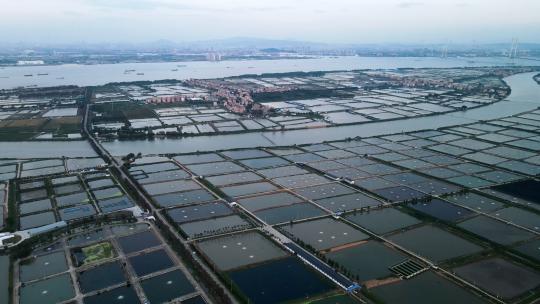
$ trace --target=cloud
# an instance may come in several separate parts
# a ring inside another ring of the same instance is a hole
[[[188,1],[190,4],[182,3],[184,1],[158,0],[82,0],[88,5],[99,9],[120,10],[154,10],[163,9],[180,11],[199,12],[216,12],[218,13],[233,12],[239,13],[244,12],[259,12],[282,11],[294,8],[287,5],[264,5],[260,6],[252,5],[246,5],[246,3],[241,3],[224,5],[220,3],[209,0],[195,1]]]
[[[185,4],[180,1],[154,0],[83,0],[85,4],[98,9],[119,10],[144,10],[148,11],[153,10],[164,9],[182,11],[196,11],[219,12],[226,11],[223,9],[209,5],[201,5]]]
[[[135,0],[131,1],[121,0],[84,0],[85,3],[90,6],[102,9],[130,9],[128,10],[139,9],[146,10],[151,9],[155,9],[156,5],[155,1],[149,0]]]
[[[540,41],[539,0],[518,0],[520,5],[504,0],[374,0],[154,0],[0,0],[0,47],[4,41],[78,41],[83,38],[89,41],[152,41],[158,39],[166,39],[176,41],[205,40],[241,36],[282,39],[291,37],[301,40],[332,42],[392,42],[439,41],[446,38],[455,41],[506,41],[510,37],[519,36],[522,41]]]
[[[397,4],[397,7],[400,8],[404,9],[416,7],[423,6],[426,4],[422,2],[401,2]]]

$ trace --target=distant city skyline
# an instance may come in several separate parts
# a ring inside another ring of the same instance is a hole
[[[106,42],[139,43],[164,39],[176,42],[183,42],[241,37],[255,37],[269,39],[297,40],[330,43],[480,43],[510,42],[514,36],[522,42],[540,43],[540,17],[540,0],[517,0],[513,1],[487,0],[454,1],[446,0],[414,1],[392,0],[271,0],[230,0],[226,1],[212,0],[183,1],[165,0],[20,0],[3,3],[0,7],[0,42],[9,43],[25,42],[30,43],[73,43],[80,42],[97,43]]]

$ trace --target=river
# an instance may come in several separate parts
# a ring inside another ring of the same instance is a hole
[[[65,156],[66,157],[96,157],[97,155],[90,144],[86,141],[81,140],[79,141],[30,141],[8,142],[0,142],[0,158],[52,158]]]
[[[420,117],[400,120],[376,122],[354,125],[314,129],[282,131],[269,131],[263,132],[222,135],[189,137],[177,139],[172,138],[166,139],[121,141],[104,142],[103,146],[114,155],[124,155],[131,152],[147,154],[172,153],[184,153],[225,149],[292,145],[344,139],[348,137],[362,137],[373,136],[427,129],[432,129],[513,115],[537,108],[540,104],[540,86],[531,78],[537,73],[524,73],[511,76],[504,79],[512,89],[511,95],[503,101],[482,107],[461,112],[455,112],[434,116]],[[46,158],[66,156],[71,157],[91,157],[96,155],[90,145],[85,141],[54,142],[42,141],[24,142],[0,142],[0,158]],[[380,58],[370,58],[370,60],[380,60]],[[444,60],[431,58],[434,61]],[[259,61],[250,63],[257,64]]]
[[[428,129],[433,129],[484,120],[495,119],[513,115],[535,109],[540,105],[540,87],[532,78],[537,72],[517,74],[504,79],[512,89],[512,93],[504,100],[487,106],[460,112],[447,113],[435,116],[429,116],[390,121],[375,122],[356,125],[340,126],[326,128],[282,131],[273,131],[212,136],[201,136],[176,139],[163,138],[165,139],[103,142],[103,146],[114,155],[125,155],[131,152],[147,154],[174,153],[184,153],[200,151],[208,151],[226,149],[277,146],[314,143],[325,141],[339,140],[359,136],[363,137],[374,136]]]
[[[82,65],[74,64],[43,66],[24,66],[0,67],[0,89],[34,86],[40,87],[66,85],[88,86],[101,85],[112,82],[124,82],[146,80],[202,78],[216,78],[248,74],[277,73],[300,71],[320,71],[366,69],[424,68],[441,68],[487,66],[522,65],[539,66],[540,61],[523,59],[511,59],[503,57],[455,58],[423,57],[368,57],[347,56],[343,57],[323,57],[311,59],[253,60],[239,60],[216,62],[201,61],[187,62],[133,63]],[[125,73],[126,70],[136,71]]]

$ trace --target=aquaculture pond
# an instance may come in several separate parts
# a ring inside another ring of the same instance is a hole
[[[408,280],[403,280],[396,283],[386,285],[376,288],[370,290],[377,298],[387,303],[414,304],[449,304],[462,303],[473,304],[490,303],[459,287],[453,283],[430,271],[428,271]]]
[[[373,207],[381,204],[381,202],[365,194],[361,193],[350,194],[321,199],[315,201],[317,204],[334,212],[344,211],[364,208],[367,207]]]
[[[256,183],[244,184],[222,187],[219,189],[227,195],[231,197],[236,197],[265,192],[269,192],[274,191],[279,189],[275,186],[267,182],[260,182]]]
[[[161,244],[161,241],[157,237],[151,230],[142,232],[118,238],[118,242],[122,250],[125,254],[129,254],[149,248],[157,246]]]
[[[148,274],[169,268],[175,265],[165,250],[161,249],[148,253],[144,253],[140,255],[134,256],[128,259],[136,274],[140,277],[144,276]]]
[[[355,190],[344,186],[338,183],[332,183],[328,184],[313,186],[297,189],[295,189],[295,192],[303,197],[313,200],[342,195],[354,193]]]
[[[55,216],[53,212],[48,211],[48,212],[39,213],[21,217],[19,218],[20,229],[23,230],[42,226],[54,223],[56,220]]]
[[[228,174],[208,177],[207,180],[211,183],[216,186],[223,186],[232,184],[252,182],[258,181],[262,180],[262,177],[254,173],[250,172],[242,172],[238,173]]]
[[[358,304],[359,302],[355,300],[351,297],[346,295],[334,295],[326,297],[316,300],[309,302],[309,304]]]
[[[445,199],[457,204],[482,212],[487,212],[494,211],[503,207],[504,207],[504,204],[498,201],[482,195],[474,193],[468,193],[464,194],[457,194],[446,197]]]
[[[369,236],[347,224],[343,222],[329,218],[324,218],[315,220],[292,224],[286,224],[280,227],[283,231],[295,238],[299,239],[317,250],[323,250],[347,244],[364,240],[369,238]]]
[[[535,231],[540,231],[540,217],[538,214],[524,210],[520,208],[512,207],[501,209],[495,212],[491,213],[493,215],[504,220]]]
[[[475,213],[465,208],[458,206],[452,204],[438,199],[434,199],[428,202],[421,202],[410,204],[407,206],[415,210],[428,215],[444,221],[453,222],[460,220],[475,214]]]
[[[390,267],[408,259],[408,256],[381,243],[374,241],[370,241],[366,243],[330,252],[326,254],[327,258],[334,261],[343,266],[354,275],[357,275],[360,281],[365,281],[387,277],[394,274],[389,269]]]
[[[242,206],[250,211],[255,211],[275,207],[289,205],[304,201],[298,197],[287,192],[281,192],[279,193],[268,194],[252,197],[246,198],[238,200],[238,201]]]
[[[221,162],[209,163],[201,164],[187,165],[187,168],[195,174],[200,176],[211,175],[215,175],[243,171],[244,169],[240,166],[232,162],[224,161],[226,162]]]
[[[84,205],[79,205],[62,209],[59,210],[60,218],[64,221],[68,221],[78,219],[85,217],[88,217],[93,215],[96,214],[96,210],[94,208],[92,204],[82,204]]]
[[[328,292],[334,289],[334,284],[328,281],[309,269],[301,261],[294,257],[291,257],[254,267],[242,269],[228,273],[230,278],[239,288],[252,303],[256,303],[265,304],[285,302],[299,299],[306,300],[320,294]]]
[[[483,250],[483,248],[473,243],[444,230],[428,225],[420,227],[395,234],[389,237],[391,241],[435,262],[440,262],[446,260],[479,252]]]
[[[134,224],[126,224],[116,225],[111,227],[111,230],[115,235],[120,236],[137,232],[142,231],[148,230],[149,229],[149,225],[144,223],[136,223]]]
[[[217,234],[225,232],[231,232],[236,230],[245,229],[251,227],[252,225],[241,217],[237,215],[231,215],[222,217],[187,223],[180,225],[180,229],[189,237],[199,237],[209,235]]]
[[[164,208],[185,205],[193,204],[198,203],[208,202],[217,199],[211,193],[204,189],[197,189],[188,191],[171,193],[160,195],[154,196],[152,197],[158,206]]]
[[[125,282],[126,280],[124,273],[122,269],[122,265],[118,262],[110,262],[112,263],[103,264],[87,270],[82,271],[78,273],[78,281],[81,292],[86,293],[102,289]]]
[[[63,274],[58,276],[28,284],[20,289],[20,304],[32,304],[36,303],[47,304],[53,304],[65,301],[75,297],[75,292],[69,274]]]
[[[540,273],[532,269],[512,263],[500,258],[493,258],[476,262],[455,268],[454,270],[459,276],[497,296],[506,299],[514,298],[530,290],[540,286]]]
[[[64,252],[60,251],[32,258],[22,262],[20,266],[20,280],[23,282],[31,281],[48,276],[66,271],[68,270],[68,266],[66,260]]]
[[[122,287],[116,288],[109,291],[103,292],[89,297],[85,297],[83,301],[86,304],[99,304],[108,303],[131,304],[136,304],[140,303],[140,302],[135,291],[131,286],[127,287],[126,285]]]
[[[182,304],[207,304],[207,302],[201,297],[203,296],[195,296],[195,297],[187,299],[187,300],[182,301]]]
[[[345,218],[350,221],[377,234],[383,234],[420,223],[419,220],[394,208],[384,208],[365,212],[359,212],[346,215]]]
[[[327,213],[314,205],[310,203],[299,203],[288,206],[272,208],[259,211],[255,212],[255,215],[259,218],[271,225],[297,220],[320,216],[327,215]]]
[[[519,245],[516,247],[514,247],[514,249],[522,254],[534,259],[537,261],[540,261],[540,240],[535,240],[530,242],[529,242]]]
[[[102,239],[106,236],[104,231],[101,229],[83,233],[70,238],[66,241],[69,246],[77,246],[88,243],[97,241]]]
[[[540,188],[540,181],[534,180],[526,180],[500,185],[491,188],[497,191],[516,197],[538,204],[540,204],[540,191],[537,190]]]
[[[195,291],[194,287],[180,270],[174,270],[145,280],[140,283],[144,291],[144,292],[150,303],[165,303],[177,298],[193,292]]]
[[[175,223],[180,224],[192,221],[202,220],[205,219],[232,214],[233,212],[228,205],[222,202],[216,202],[200,205],[171,209],[167,210],[167,214]]]
[[[507,245],[533,238],[535,235],[532,233],[485,216],[478,216],[459,223],[458,226],[473,233],[491,241],[503,245]]]
[[[289,161],[283,159],[278,157],[269,157],[265,158],[262,158],[248,159],[240,161],[243,164],[248,167],[256,170],[271,167],[276,167],[285,165],[289,164]]]
[[[52,205],[50,199],[44,199],[40,200],[34,201],[23,203],[24,204],[19,204],[19,211],[21,215],[37,212],[44,211],[52,209]],[[4,200],[0,196],[0,202]]]
[[[191,180],[173,180],[175,181],[170,181],[151,184],[146,184],[142,186],[148,194],[154,196],[152,195],[157,195],[175,192],[179,192],[184,191],[200,189],[201,187],[200,185]]]
[[[9,256],[4,255],[0,255],[0,287],[3,291],[7,291],[9,288],[9,269],[10,261]],[[7,292],[3,292],[1,293],[0,294],[0,303],[8,303],[8,299],[9,293]]]
[[[225,159],[219,155],[215,153],[205,153],[203,154],[195,154],[183,155],[175,156],[174,159],[180,163],[186,165],[191,164],[202,163],[206,163],[222,161]]]
[[[210,260],[218,268],[222,270],[228,270],[273,259],[284,257],[287,253],[262,235],[256,232],[247,232],[203,241],[197,244],[200,249]]]

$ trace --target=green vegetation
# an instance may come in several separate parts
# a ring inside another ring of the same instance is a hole
[[[8,196],[8,215],[5,221],[5,225],[4,230],[7,231],[13,232],[17,230],[17,210],[15,193],[15,185],[16,185],[14,180],[10,180],[9,182],[8,191],[9,191]]]
[[[252,74],[247,74],[236,76],[227,77],[230,79],[241,78],[267,78],[290,77],[319,77],[323,76],[328,72],[324,71],[316,71],[306,72],[297,71],[297,72],[278,73],[274,73]],[[340,72],[338,71],[332,71],[335,72]]]
[[[204,178],[197,178],[197,180],[210,190],[219,196],[223,198],[228,198],[229,196],[222,191],[222,190],[215,186]]]
[[[84,255],[84,259],[83,263],[84,265],[93,263],[97,263],[103,260],[109,259],[114,257],[115,253],[112,246],[108,241],[100,243],[85,247],[81,249],[81,250]]]
[[[114,88],[119,85],[132,85],[145,86],[155,84],[157,84],[178,83],[179,81],[175,79],[164,79],[160,80],[156,80],[154,81],[148,80],[135,81],[129,82],[111,82],[104,85],[101,87],[106,88],[110,87]]]
[[[129,102],[114,102],[110,103],[93,105],[91,110],[102,115],[99,117],[94,117],[94,121],[119,121],[126,122],[130,119],[152,118],[156,117],[154,112],[150,106],[141,103]]]
[[[353,92],[357,88],[347,88],[345,89],[302,89],[294,90],[283,92],[267,92],[253,93],[252,97],[255,102],[270,102],[277,101],[300,100],[304,99],[325,98],[335,97],[338,98],[351,98],[355,96]]]
[[[68,133],[80,133],[82,118],[78,115],[73,117],[43,118],[5,120],[0,122],[0,140],[5,141],[11,141],[28,140],[32,139],[41,133],[52,133],[54,137],[64,135],[66,138]]]
[[[19,97],[24,99],[25,98],[39,98],[43,97],[62,98],[66,98],[73,99],[74,96],[80,96],[83,94],[85,89],[77,86],[71,85],[66,86],[49,87],[41,88],[43,87],[35,88],[26,88],[19,93]],[[83,101],[78,97],[74,99],[78,101]]]

